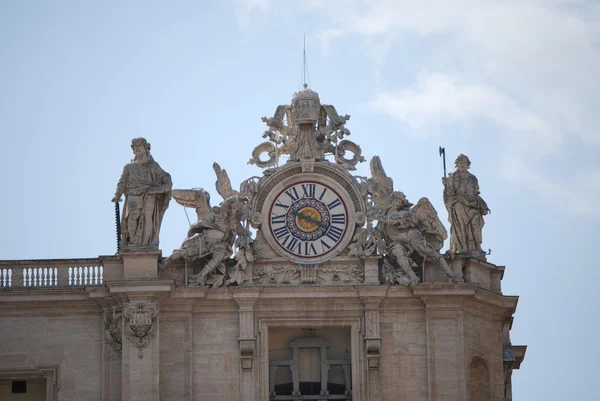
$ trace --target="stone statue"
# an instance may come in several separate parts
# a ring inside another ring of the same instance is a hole
[[[383,256],[382,272],[386,282],[413,285],[419,282],[419,278],[413,270],[418,266],[415,259],[427,258],[439,265],[454,282],[463,282],[462,276],[452,271],[444,258],[439,252],[448,234],[440,220],[436,210],[427,198],[421,198],[415,206],[408,202],[404,194],[393,189],[393,180],[386,174],[379,157],[375,156],[371,161],[371,178],[362,177],[361,190],[368,206],[365,216],[366,227],[359,227],[349,247],[349,255],[363,258],[378,254]]]
[[[200,188],[185,190],[173,190],[173,197],[182,206],[196,208],[198,222],[192,225],[180,248],[176,250],[161,264],[160,268],[166,268],[173,262],[179,260],[207,260],[200,272],[189,276],[192,284],[197,285],[210,284],[215,287],[234,283],[241,284],[245,278],[244,272],[247,262],[253,262],[253,256],[251,232],[247,226],[243,225],[241,221],[247,221],[249,213],[248,207],[249,199],[256,191],[254,177],[242,183],[241,191],[234,190],[226,171],[214,162],[213,167],[217,176],[216,186],[218,193],[225,199],[218,207],[210,207],[210,193]],[[236,248],[236,265],[228,269],[225,263],[232,256],[234,247]],[[209,276],[213,276],[209,282]]]
[[[462,154],[457,157],[455,164],[457,169],[454,173],[450,173],[447,178],[441,178],[444,185],[444,202],[449,214],[449,220],[451,228],[450,235],[450,248],[451,252],[481,259],[485,259],[485,253],[481,247],[484,222],[483,216],[491,212],[486,203],[480,196],[478,181],[476,176],[467,171],[471,164],[468,157]]]
[[[172,262],[180,259],[193,260],[208,258],[207,262],[199,273],[189,277],[198,285],[203,285],[208,275],[212,273],[219,267],[225,268],[221,264],[233,255],[233,245],[237,235],[246,237],[246,232],[240,221],[243,207],[248,198],[235,195],[226,199],[220,206],[211,208],[206,197],[206,203],[208,207],[203,209],[201,220],[191,228],[187,238],[179,249],[175,250],[165,261],[163,267],[167,267]],[[186,192],[195,190],[175,190],[174,195],[177,202],[185,206],[191,206],[185,202]],[[207,192],[201,190],[196,190],[199,194]]]
[[[447,238],[447,232],[438,217],[437,212],[428,199],[424,197],[413,208],[402,192],[393,192],[390,196],[388,209],[383,216],[379,217],[379,224],[383,224],[383,230],[387,247],[384,257],[384,266],[383,271],[385,280],[392,283],[397,282],[402,284],[413,285],[419,282],[419,278],[414,272],[413,268],[417,266],[414,260],[415,254],[423,258],[429,258],[438,264],[454,282],[463,282],[461,275],[452,271],[444,258],[439,252],[443,245],[443,241]],[[401,270],[393,269],[395,263]]]
[[[122,231],[122,246],[124,251],[149,251],[158,250],[160,225],[165,212],[168,207],[171,196],[172,181],[170,175],[164,171],[152,157],[150,153],[151,145],[143,138],[133,138],[131,145],[134,155],[134,159],[124,167],[123,172],[117,184],[115,195],[111,202],[121,202],[121,195],[125,194],[125,200],[121,225]]]
[[[304,162],[303,166],[309,166],[311,162],[324,160],[326,154],[333,154],[338,165],[349,170],[355,170],[357,163],[365,161],[360,146],[351,141],[343,138],[351,133],[344,125],[350,119],[349,115],[340,116],[332,105],[321,105],[318,94],[310,89],[305,84],[304,88],[294,94],[291,105],[282,105],[278,106],[273,117],[261,119],[268,125],[268,130],[263,134],[263,138],[268,138],[270,142],[263,142],[253,150],[252,157],[248,163],[264,168],[276,166],[281,155],[289,154],[290,160]],[[265,161],[260,157],[265,154],[269,157]],[[352,158],[346,157],[347,152],[352,152]]]

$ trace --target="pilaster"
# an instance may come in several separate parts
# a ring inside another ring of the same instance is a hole
[[[231,289],[234,299],[238,305],[239,311],[239,328],[240,332],[239,336],[241,377],[240,386],[241,400],[246,401],[254,401],[257,388],[255,388],[255,377],[254,360],[256,356],[256,339],[254,319],[254,306],[259,297],[260,288],[232,287]]]
[[[136,253],[131,252],[120,254],[123,260],[124,280],[105,282],[112,297],[117,300],[121,306],[121,401],[159,401],[160,397],[159,379],[160,353],[160,333],[159,320],[161,295],[172,291],[175,283],[171,280],[157,280],[157,265],[160,252]]]
[[[359,295],[364,305],[365,310],[364,315],[364,323],[365,333],[364,338],[368,370],[367,377],[367,399],[370,401],[377,401],[381,400],[381,384],[379,372],[380,352],[381,345],[380,324],[380,305],[385,296],[389,286],[372,286],[359,288],[358,287]]]
[[[422,296],[426,309],[427,354],[429,401],[453,401],[466,399],[466,391],[464,337],[464,316],[463,305],[465,298],[458,293],[454,296],[445,292],[437,296],[430,292],[428,296]]]

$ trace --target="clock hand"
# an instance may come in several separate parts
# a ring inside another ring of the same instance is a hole
[[[300,212],[297,212],[293,214],[298,217],[307,222],[312,223],[318,226],[322,226],[322,222],[318,220],[314,219],[310,216]]]

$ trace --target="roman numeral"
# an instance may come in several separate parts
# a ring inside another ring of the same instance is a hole
[[[304,243],[304,248],[305,252],[303,253],[307,256],[310,256],[312,251],[312,254],[316,255],[317,253],[316,249],[313,243],[307,242]]]
[[[292,202],[298,200],[300,196],[299,195],[297,190],[296,187],[293,187],[286,191],[285,190],[285,194],[289,196],[291,198]]]
[[[278,200],[277,201],[275,205],[276,206],[283,208],[287,210],[289,207],[289,205],[286,205],[282,203]]]
[[[327,237],[331,239],[335,242],[337,242],[340,238],[343,232],[343,230],[338,228],[334,226],[330,226],[330,228],[326,235]]]
[[[272,224],[274,224],[285,223],[286,215],[284,214],[280,215],[273,215],[271,220]]]
[[[283,226],[278,228],[273,230],[273,231],[275,235],[278,240],[282,240],[280,239],[289,234],[289,232],[287,226]]]
[[[338,199],[333,200],[335,201],[330,202],[327,206],[330,210],[336,207],[341,205],[341,201]]]
[[[327,188],[324,188],[320,195],[318,199],[321,200],[322,200],[327,190]]]
[[[316,184],[302,184],[303,196],[304,197],[309,197],[314,198],[316,190]]]
[[[327,244],[324,240],[321,239],[320,243],[322,248],[322,251],[325,251],[325,247],[327,249],[331,249],[331,246]]]
[[[332,214],[331,219],[332,224],[345,224],[346,222],[346,217],[344,213],[340,213],[336,214]]]
[[[291,251],[302,255],[301,248],[302,243],[295,237],[291,239],[291,241],[287,244],[286,248]],[[296,251],[293,249],[297,247],[299,249]]]

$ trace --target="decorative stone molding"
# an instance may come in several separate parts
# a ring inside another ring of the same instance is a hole
[[[328,263],[321,265],[260,265],[256,265],[253,274],[253,281],[258,284],[289,284],[296,285],[301,284],[324,283],[346,284],[355,283],[363,283],[365,279],[365,271],[362,265],[349,263],[335,264]]]
[[[122,349],[122,334],[121,329],[122,311],[120,307],[113,306],[111,310],[105,310],[103,314],[103,320],[105,324],[104,331],[104,336],[105,340],[115,351],[120,353]]]
[[[365,338],[365,345],[367,352],[367,358],[368,366],[369,370],[378,370],[379,366],[380,349],[381,343],[381,338]]]
[[[296,266],[284,264],[286,265],[267,265],[259,266],[254,269],[253,281],[258,284],[295,284],[299,282],[300,272]]]
[[[300,270],[300,274],[301,282],[304,283],[315,283],[317,278],[317,272],[318,268],[317,265],[298,265],[298,269]]]
[[[156,334],[156,327],[154,324],[158,311],[157,310],[157,306],[153,304],[147,304],[139,303],[137,304],[129,305],[125,308],[123,313],[126,318],[126,327],[125,331],[127,337],[134,347],[138,348],[138,357],[143,358],[143,349],[147,347]]]
[[[319,282],[338,283],[360,283],[364,282],[365,276],[365,272],[362,266],[351,264],[327,264],[319,267],[317,274]]]
[[[381,343],[381,339],[366,339],[365,342],[366,348],[368,353],[371,354],[375,353],[379,353]]]
[[[239,339],[240,352],[240,356],[243,370],[247,370],[252,369],[252,362],[254,357],[255,349],[255,339]]]
[[[302,158],[300,159],[302,171],[304,173],[310,173],[314,172],[314,168],[315,160],[314,158]]]

